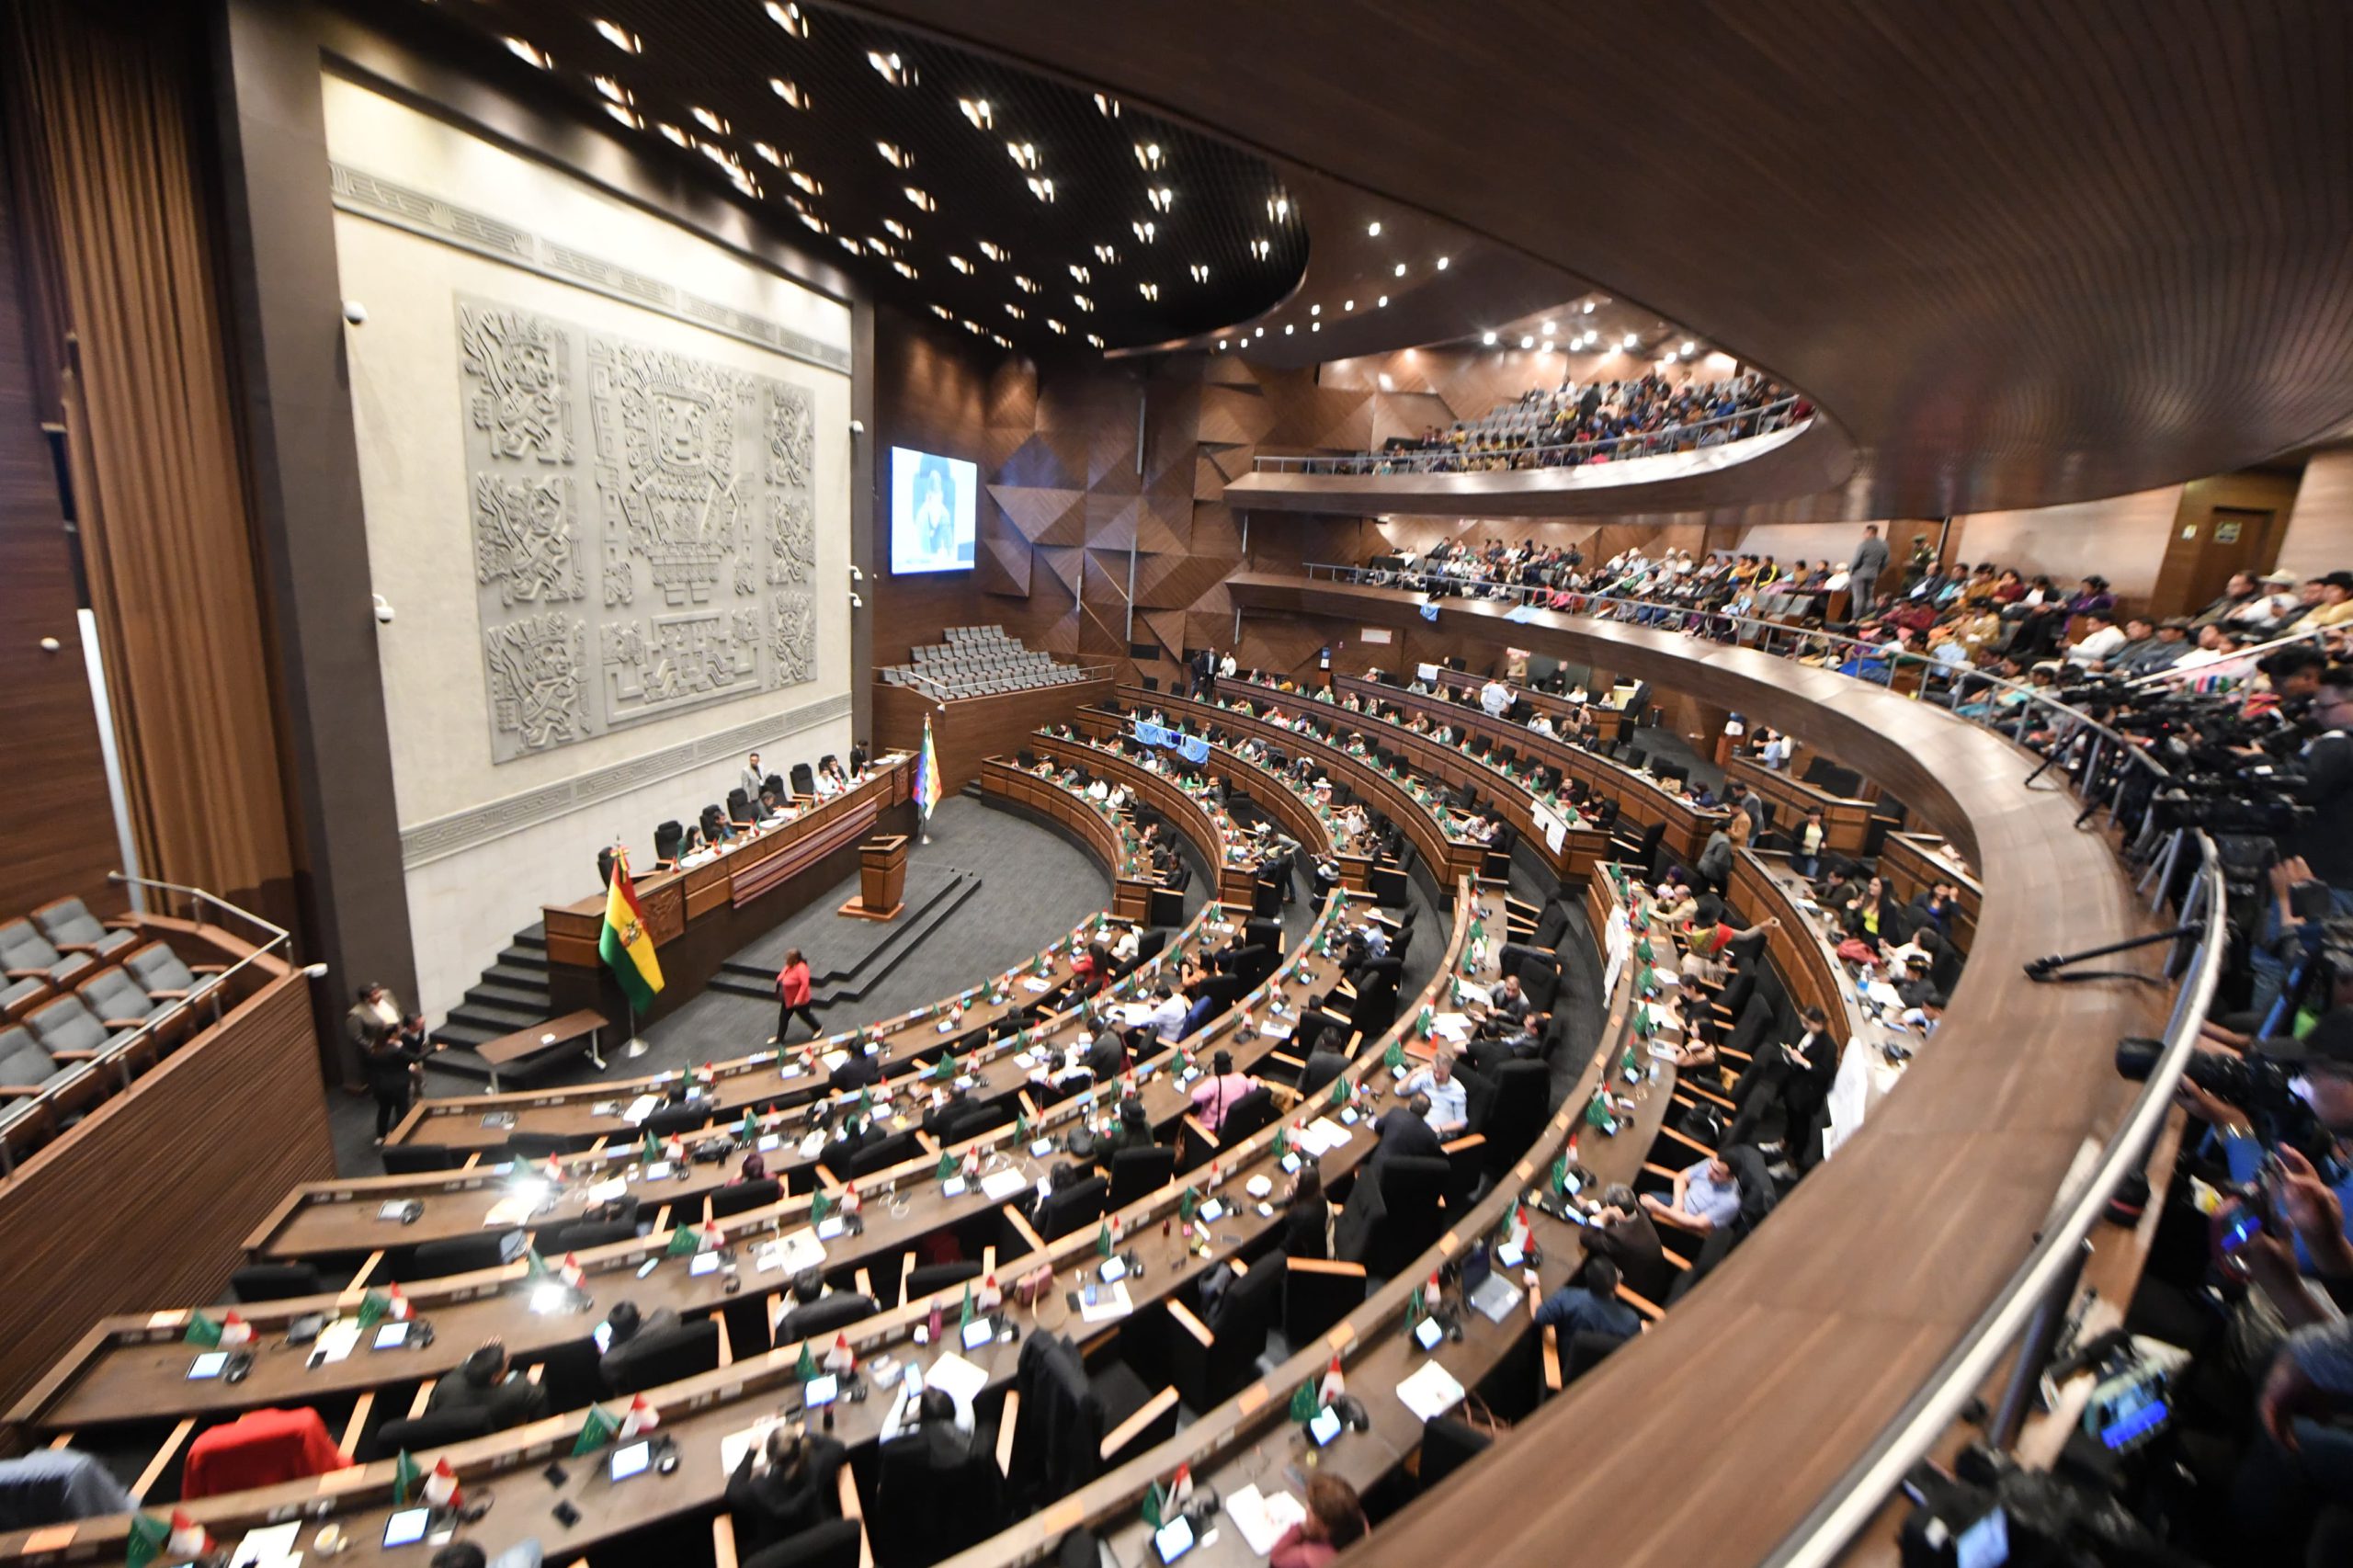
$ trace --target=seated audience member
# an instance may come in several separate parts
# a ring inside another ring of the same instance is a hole
[[[1338,1476],[1319,1472],[1306,1483],[1306,1517],[1279,1538],[1267,1557],[1269,1568],[1321,1568],[1368,1533],[1369,1526],[1355,1489]]]
[[[1142,1100],[1131,1095],[1120,1100],[1115,1123],[1104,1139],[1101,1158],[1107,1168],[1112,1156],[1124,1150],[1151,1147],[1155,1142],[1154,1131]]]
[[[1366,1175],[1370,1176],[1381,1162],[1392,1157],[1444,1157],[1443,1142],[1431,1127],[1432,1103],[1427,1094],[1415,1093],[1404,1104],[1390,1107],[1376,1121],[1377,1145],[1367,1162]]]
[[[746,1453],[726,1483],[726,1505],[749,1539],[738,1540],[738,1551],[744,1556],[785,1540],[816,1524],[839,1517],[837,1478],[847,1455],[844,1445],[830,1436],[811,1433],[799,1421],[787,1421],[771,1427],[765,1442]]]
[[[1694,1233],[1706,1234],[1733,1223],[1740,1213],[1740,1191],[1735,1172],[1720,1153],[1695,1163],[1676,1174],[1672,1195],[1665,1199],[1649,1192],[1641,1197],[1642,1207],[1654,1220]]]
[[[1324,1195],[1320,1165],[1312,1160],[1305,1161],[1285,1200],[1281,1232],[1283,1251],[1287,1256],[1314,1259],[1327,1258],[1332,1255],[1335,1210]]]
[[[1213,1053],[1211,1074],[1193,1085],[1188,1096],[1196,1117],[1211,1133],[1220,1132],[1230,1108],[1257,1085],[1255,1078],[1235,1070],[1231,1051],[1221,1049]]]
[[[549,1414],[549,1396],[540,1386],[512,1369],[502,1340],[493,1337],[469,1355],[455,1371],[438,1380],[428,1399],[427,1410],[436,1413],[475,1409],[484,1413],[490,1429],[502,1429],[539,1419]]]
[[[1190,1005],[1168,984],[1164,983],[1154,988],[1152,1004],[1143,1022],[1162,1043],[1171,1043],[1179,1039]]]
[[[1413,1073],[1400,1086],[1399,1093],[1428,1101],[1427,1121],[1432,1131],[1443,1142],[1459,1136],[1467,1129],[1467,1094],[1464,1085],[1454,1075],[1455,1053],[1449,1047],[1440,1046],[1430,1064]]]
[[[1576,1333],[1597,1333],[1627,1339],[1642,1330],[1642,1318],[1635,1309],[1615,1297],[1620,1278],[1617,1266],[1604,1258],[1596,1257],[1587,1259],[1578,1278],[1549,1296],[1543,1296],[1538,1273],[1530,1268],[1523,1272],[1529,1309],[1537,1328],[1555,1327],[1563,1337]]]
[[[828,754],[821,759],[814,776],[820,799],[829,799],[845,791],[849,787],[849,778],[837,756]]]
[[[599,1370],[608,1387],[617,1387],[645,1342],[652,1336],[678,1326],[680,1319],[676,1310],[668,1307],[656,1308],[651,1314],[642,1314],[634,1303],[625,1300],[616,1302],[606,1320],[610,1331],[609,1344],[599,1358]]]
[[[1602,1193],[1602,1207],[1595,1211],[1582,1239],[1587,1256],[1608,1259],[1619,1268],[1623,1282],[1636,1294],[1654,1303],[1662,1303],[1673,1284],[1674,1267],[1667,1262],[1657,1229],[1629,1187],[1614,1184]]]

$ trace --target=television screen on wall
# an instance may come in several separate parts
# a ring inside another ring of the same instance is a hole
[[[894,446],[891,450],[891,570],[897,574],[971,569],[974,565],[978,482],[976,466],[971,462]]]

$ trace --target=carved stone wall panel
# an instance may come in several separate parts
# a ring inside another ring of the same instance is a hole
[[[734,698],[805,684],[816,678],[814,418],[810,388],[483,300],[460,297],[457,309],[478,598],[492,710],[492,756],[499,763]]]

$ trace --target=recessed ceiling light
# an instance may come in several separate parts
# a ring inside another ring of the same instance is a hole
[[[1393,275],[1400,278],[1404,277],[1407,271],[1406,264],[1400,262],[1394,266]]]
[[[636,111],[619,103],[608,102],[602,106],[607,113],[623,124],[633,129],[642,129],[643,119]]]
[[[503,40],[506,48],[519,59],[540,69],[549,69],[551,64],[551,59],[545,52],[519,37],[506,36]]]
[[[988,99],[959,98],[960,112],[977,129],[986,131],[993,128],[993,108]]]
[[[1321,308],[1320,303],[1311,305],[1310,312],[1311,316],[1320,316]]]
[[[1294,334],[1295,330],[1295,325],[1287,323],[1284,327],[1284,332],[1285,335],[1290,335]]]
[[[1032,176],[1027,179],[1028,188],[1034,197],[1042,202],[1051,203],[1055,200],[1055,187],[1052,178]]]
[[[1131,230],[1140,240],[1150,243],[1154,240],[1156,233],[1156,225],[1149,221],[1131,222]]]
[[[1173,189],[1165,185],[1155,187],[1147,187],[1147,201],[1156,211],[1166,213],[1173,206]]]
[[[1267,210],[1270,220],[1279,222],[1288,221],[1290,207],[1287,197],[1277,197],[1269,199],[1267,203]]]
[[[1068,330],[1064,324],[1052,318],[1047,318],[1046,324],[1050,330],[1059,335],[1066,334]]]
[[[1443,271],[1449,269],[1450,258],[1445,256],[1440,256],[1435,262],[1436,270]]]
[[[1036,170],[1040,165],[1040,159],[1034,143],[1024,142],[1009,142],[1006,144],[1008,153],[1017,165],[1027,170]]]
[[[875,144],[878,153],[887,162],[896,167],[904,169],[911,166],[914,160],[911,153],[900,146],[888,141],[878,141]]]
[[[1497,332],[1490,330],[1482,334],[1482,341],[1483,345],[1491,347],[1496,344],[1498,337]]]
[[[953,312],[946,307],[937,303],[933,303],[930,308],[939,317],[944,320],[953,320]]]
[[[1188,274],[1195,282],[1205,283],[1209,280],[1210,269],[1206,265],[1197,263],[1188,267]]]
[[[891,255],[890,248],[884,241],[873,236],[868,236],[864,244],[876,254],[886,256]]]
[[[1077,264],[1069,264],[1067,267],[1069,274],[1074,281],[1084,284],[1091,281],[1091,269]]]
[[[1668,350],[1662,358],[1662,363],[1670,364],[1675,363],[1678,357],[1676,351]]]
[[[1098,348],[1106,347],[1105,340],[1098,335],[1089,333],[1086,336],[1086,340],[1090,345]],[[1116,118],[1116,106],[1112,113]]]
[[[1369,236],[1377,237],[1381,232],[1381,224],[1376,221],[1368,224],[1367,233]]]
[[[783,155],[772,145],[765,142],[756,141],[752,143],[754,153],[773,166],[783,167],[785,161]]]
[[[1095,308],[1094,301],[1086,295],[1074,292],[1072,299],[1082,312],[1092,312]]]
[[[1695,352],[1695,342],[1690,340],[1686,340],[1680,346],[1680,353],[1688,357]]]
[[[1010,341],[1000,335],[993,333],[989,335],[994,342],[1001,347],[1009,349],[1011,346]]]
[[[1022,308],[1013,302],[1007,301],[1003,304],[1003,308],[1006,313],[1017,320],[1025,318],[1026,313]]]
[[[798,4],[780,4],[779,0],[767,0],[765,9],[769,17],[792,36],[806,39],[809,35],[808,23]]]
[[[1139,284],[1139,291],[1144,299],[1150,301],[1156,301],[1159,297],[1159,286],[1155,283],[1147,281]]]
[[[768,82],[772,91],[790,107],[806,111],[810,107],[810,100],[796,84],[784,78],[771,77]]]
[[[1134,144],[1133,150],[1140,166],[1148,172],[1158,169],[1163,164],[1163,151],[1157,142],[1139,142]]]
[[[1270,256],[1271,244],[1268,240],[1262,238],[1254,238],[1248,245],[1254,259],[1265,260]]]
[[[709,108],[695,105],[691,109],[694,118],[707,129],[717,134],[727,134],[729,128],[727,122]]]
[[[793,184],[811,196],[818,196],[823,194],[823,187],[821,182],[799,169],[789,170],[789,176]]]
[[[916,269],[904,261],[895,259],[892,264],[893,269],[905,278],[911,280],[915,279],[918,276]]]
[[[994,262],[1003,263],[1008,259],[1010,253],[1004,248],[989,241],[983,239],[977,242],[977,247],[984,256]]]
[[[1526,350],[1533,348],[1535,341],[1532,335],[1524,335],[1519,341],[1520,349]]]
[[[1630,333],[1625,335],[1623,342],[1624,347],[1630,349],[1637,346],[1639,339],[1637,334]]]
[[[894,237],[904,241],[911,238],[911,231],[894,219],[885,218],[882,222],[883,228]]]
[[[1389,301],[1389,297],[1385,294],[1378,297],[1376,303],[1376,308],[1385,308]]]
[[[1120,104],[1119,99],[1099,92],[1093,94],[1093,100],[1100,114],[1107,118],[1117,119],[1120,117]]]
[[[633,54],[642,53],[642,43],[638,35],[608,20],[597,18],[593,24],[597,31],[608,40],[622,51]]]
[[[907,200],[920,210],[929,212],[936,210],[937,203],[929,194],[918,187],[909,186],[903,188]]]
[[[800,215],[801,222],[813,231],[821,234],[827,232],[827,226],[824,221],[813,213],[803,210]]]
[[[1255,335],[1262,338],[1265,335],[1265,327],[1262,324],[1255,329]]]
[[[675,144],[683,148],[691,145],[691,139],[679,128],[666,122],[658,122],[657,128],[661,134]]]
[[[867,56],[868,63],[885,80],[894,85],[903,87],[912,85],[918,78],[915,69],[904,62],[901,55],[895,51],[869,51]]]
[[[1311,323],[1311,333],[1320,332],[1321,326],[1320,321]]]
[[[627,104],[632,101],[631,93],[616,80],[608,76],[598,75],[592,78],[592,83],[600,96],[614,103]]]
[[[1582,313],[1589,315],[1594,312],[1595,305],[1592,301],[1586,301],[1582,307]]]
[[[972,263],[962,256],[951,254],[947,258],[952,268],[964,275],[972,275],[974,269]]]
[[[1553,335],[1556,331],[1556,323],[1551,319],[1543,323],[1541,330],[1547,335]]]
[[[1229,339],[1222,337],[1216,341],[1218,350],[1223,350],[1228,347]]]
[[[1039,291],[1039,286],[1035,280],[1023,275],[1015,275],[1013,280],[1016,286],[1024,292],[1033,294]]]
[[[860,247],[857,240],[847,235],[836,235],[837,243],[847,251],[854,256],[860,254]]]
[[[1108,264],[1116,264],[1118,259],[1115,247],[1106,244],[1098,244],[1093,247],[1094,254],[1098,261]]]
[[[1344,312],[1352,312],[1354,308],[1354,299],[1345,300],[1343,307]]]

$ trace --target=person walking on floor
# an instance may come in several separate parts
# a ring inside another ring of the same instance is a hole
[[[797,1015],[807,1022],[815,1037],[825,1033],[812,1006],[812,971],[801,949],[795,948],[788,951],[777,983],[780,1004],[779,1026],[773,1043],[784,1045],[793,1018]]]
[[[1849,568],[1849,620],[1864,619],[1876,598],[1876,580],[1884,572],[1890,558],[1888,549],[1875,524],[1866,526],[1863,539],[1859,544]]]

